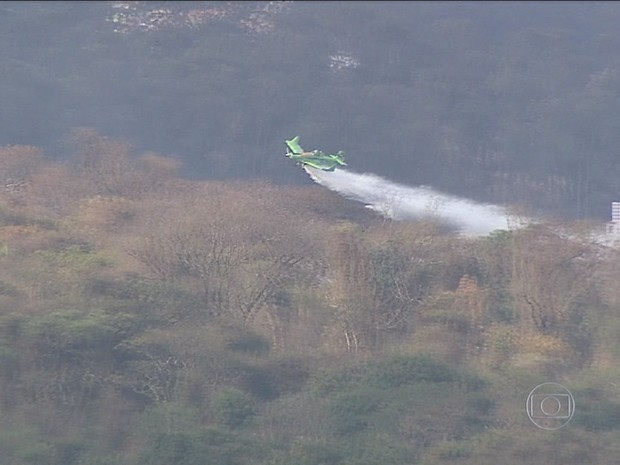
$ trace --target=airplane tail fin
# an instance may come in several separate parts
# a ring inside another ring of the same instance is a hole
[[[299,144],[299,136],[295,136],[293,139],[289,140],[285,140],[285,143],[287,147],[293,154],[298,155],[303,153],[303,150]]]
[[[335,158],[338,163],[343,166],[346,166],[347,164],[345,161],[344,152],[342,151],[338,151],[336,154]]]

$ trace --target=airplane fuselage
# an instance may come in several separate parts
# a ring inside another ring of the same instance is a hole
[[[286,140],[287,151],[286,156],[296,161],[301,165],[306,165],[326,171],[333,171],[337,167],[346,165],[344,158],[344,154],[341,150],[335,154],[325,154],[323,151],[315,150],[308,152],[303,150],[299,144],[299,137],[297,136],[291,140]]]

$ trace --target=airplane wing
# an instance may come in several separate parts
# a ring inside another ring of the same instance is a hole
[[[334,171],[337,164],[333,161],[325,160],[308,159],[301,162],[304,164],[320,170],[327,171]]]
[[[285,143],[288,149],[294,154],[298,155],[303,153],[303,150],[299,144],[299,136],[295,136],[292,140],[285,140]]]

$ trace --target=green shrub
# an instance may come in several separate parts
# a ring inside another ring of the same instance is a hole
[[[321,442],[311,442],[309,443],[295,444],[292,449],[290,458],[288,459],[288,463],[299,465],[314,465],[318,464],[325,465],[338,465],[342,464],[345,457],[345,453],[340,444]]]
[[[87,312],[75,310],[61,310],[34,317],[25,324],[24,333],[38,346],[40,350],[48,355],[58,352],[66,355],[69,352],[87,349],[104,348],[110,349],[123,339],[132,334],[133,320],[130,315],[122,314],[110,314],[101,310],[94,310]]]
[[[244,392],[235,388],[230,388],[216,394],[213,399],[213,409],[216,420],[219,424],[231,428],[237,428],[245,424],[257,412],[255,402]]]
[[[198,431],[162,433],[153,438],[147,445],[147,449],[138,464],[145,465],[234,465],[255,463],[254,459],[260,460],[261,451],[250,442],[242,438],[217,429],[199,429]]]
[[[371,421],[371,415],[381,407],[381,397],[380,393],[370,389],[362,389],[364,388],[349,392],[343,392],[335,396],[328,404],[328,409],[336,432],[341,435],[350,435],[364,431],[369,425]]]
[[[270,342],[264,337],[250,331],[246,331],[242,333],[240,332],[233,335],[225,342],[226,348],[232,351],[237,352],[258,355],[264,355],[270,351]]]
[[[37,255],[42,258],[44,262],[54,267],[67,267],[80,270],[92,268],[110,266],[112,261],[101,252],[94,251],[85,245],[77,245],[73,244],[61,250],[42,250],[37,252]]]
[[[13,296],[17,296],[18,294],[17,289],[12,285],[11,284],[4,281],[0,280],[0,295]],[[2,255],[2,248],[0,244],[0,255]]]
[[[271,360],[261,365],[262,371],[272,385],[272,394],[278,396],[291,393],[295,393],[301,391],[307,382],[309,375],[309,370],[304,361],[299,359],[284,358],[280,359]]]
[[[481,415],[485,415],[490,413],[494,406],[494,402],[487,394],[483,393],[475,393],[469,395],[467,399],[467,406],[471,412],[477,414]]]
[[[4,424],[0,430],[0,448],[1,454],[0,463],[43,465],[53,465],[53,450],[52,446],[42,440],[38,433],[31,426],[25,427],[18,424],[10,426]]]
[[[604,399],[599,399],[594,401],[580,403],[577,410],[576,417],[577,423],[581,425],[588,431],[607,431],[620,428],[620,404]]]
[[[455,381],[457,377],[455,373],[447,366],[424,356],[414,356],[414,357],[398,355],[379,362],[370,368],[367,379],[375,384],[386,387],[397,387],[403,385],[419,382],[446,382]]]
[[[327,370],[321,370],[313,374],[309,382],[309,388],[312,393],[313,394],[319,397],[323,397],[327,395],[345,390],[352,384],[360,381],[360,374],[356,368],[352,368],[354,369],[333,371]]]

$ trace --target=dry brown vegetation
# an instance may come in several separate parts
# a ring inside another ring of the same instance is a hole
[[[440,233],[433,224],[391,222],[318,187],[277,187],[259,182],[234,183],[183,180],[177,176],[178,162],[158,154],[133,155],[128,145],[110,140],[88,129],[75,130],[71,157],[63,162],[49,161],[34,147],[0,147],[0,171],[5,186],[0,194],[0,401],[3,418],[18,425],[17,434],[0,427],[0,447],[7,450],[12,463],[196,463],[182,454],[168,457],[162,451],[183,436],[192,451],[211,455],[195,444],[210,444],[209,434],[221,435],[218,441],[242,442],[245,451],[220,457],[220,463],[377,463],[347,461],[358,452],[343,454],[329,448],[350,448],[363,437],[371,444],[385,432],[405,456],[415,443],[415,456],[435,464],[452,455],[466,463],[494,448],[508,431],[527,434],[528,424],[514,420],[520,413],[508,398],[520,384],[549,377],[571,380],[576,390],[606,399],[609,413],[618,411],[620,392],[609,391],[597,375],[606,370],[606,378],[618,373],[612,362],[620,352],[617,339],[620,296],[616,285],[619,271],[616,253],[562,238],[542,226],[515,232],[496,232],[487,238],[465,239]],[[590,412],[578,423],[576,434],[588,439],[592,431],[613,434],[620,426],[612,417],[603,422]],[[265,456],[254,456],[252,441],[278,439],[284,441]],[[455,403],[438,404],[432,392],[438,388]],[[381,457],[382,463],[408,463],[399,454]],[[508,463],[539,463],[526,453]],[[98,432],[98,441],[79,432],[88,427]],[[192,428],[221,428],[193,437]],[[512,440],[514,451],[526,451],[527,443]],[[606,449],[590,450],[591,457],[606,457]],[[451,370],[465,370],[471,378],[462,378]],[[539,444],[542,454],[553,450],[548,444]],[[391,411],[399,419],[394,423],[386,420]],[[416,398],[426,399],[426,404],[409,404]],[[431,384],[424,387],[415,373]],[[333,457],[323,462],[316,453]]]

